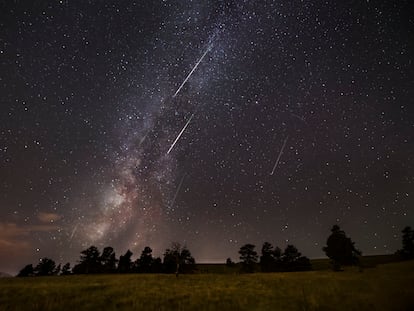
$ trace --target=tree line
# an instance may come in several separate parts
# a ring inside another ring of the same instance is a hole
[[[41,276],[58,275],[81,274],[95,274],[128,273],[177,273],[190,273],[194,271],[195,267],[195,261],[190,252],[186,246],[182,246],[178,243],[172,243],[171,248],[166,249],[163,256],[163,260],[159,257],[153,257],[151,248],[147,246],[143,249],[139,258],[134,261],[132,259],[133,253],[128,249],[125,254],[117,258],[114,250],[111,246],[105,247],[101,253],[96,246],[92,246],[82,251],[78,262],[71,270],[70,263],[67,263],[62,267],[49,258],[42,258],[35,267],[31,264],[27,265],[21,270],[17,276],[23,277],[28,276]]]
[[[42,258],[35,267],[31,264],[27,265],[18,273],[18,277],[79,274],[122,273],[175,273],[178,277],[179,273],[193,273],[196,269],[196,262],[188,248],[178,243],[172,243],[171,247],[165,250],[163,258],[153,257],[151,248],[147,246],[143,249],[139,258],[133,261],[132,257],[133,253],[129,250],[118,259],[113,248],[109,246],[100,251],[97,247],[92,246],[82,251],[78,262],[72,269],[69,263],[56,265],[55,261],[49,258]],[[255,244],[246,244],[240,247],[239,254],[239,264],[241,272],[250,273],[257,271],[264,272],[300,271],[312,270],[310,259],[303,256],[294,245],[287,245],[284,251],[268,242],[263,242],[260,258],[255,249]],[[323,250],[331,261],[333,270],[338,271],[345,265],[358,265],[362,252],[356,248],[354,243],[338,225],[334,225]],[[402,231],[402,249],[395,252],[403,259],[414,259],[414,230],[407,226]],[[229,257],[225,262],[228,267],[237,265]]]
[[[249,273],[255,272],[256,268],[260,267],[260,272],[270,272],[293,271],[302,271],[311,270],[311,264],[309,258],[303,256],[294,245],[288,245],[283,252],[279,247],[274,247],[270,242],[264,242],[261,249],[261,254],[260,259],[255,249],[255,245],[251,244],[246,244],[240,248],[239,252],[240,256],[241,271]],[[227,265],[231,265],[231,260],[230,257],[227,261]]]

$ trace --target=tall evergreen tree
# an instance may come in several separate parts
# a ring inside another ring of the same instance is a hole
[[[410,228],[412,227],[406,226],[402,231],[403,234],[402,239],[402,249],[397,252],[405,259],[413,259],[414,257],[414,230]]]
[[[140,257],[137,262],[138,267],[138,271],[142,273],[148,273],[152,272],[153,265],[154,261],[154,259],[152,256],[152,250],[150,247],[146,246],[143,250]]]
[[[270,242],[265,242],[262,247],[261,251],[260,262],[261,271],[264,272],[268,272],[275,271],[276,269],[276,261],[273,246]]]
[[[297,261],[298,258],[301,257],[301,254],[298,250],[294,245],[289,244],[285,249],[285,250],[282,256],[282,261],[286,263],[291,263]]]
[[[24,267],[24,269],[23,267],[17,275],[17,277],[25,277],[34,276],[34,269],[32,264],[29,264]]]
[[[194,271],[195,267],[195,261],[190,252],[185,245],[183,248],[178,242],[173,243],[171,248],[166,250],[164,254],[163,266],[166,273],[176,273],[178,276],[178,273],[190,273]]]
[[[253,249],[255,249],[255,245],[251,244],[246,244],[241,247],[239,251],[241,263],[242,263],[242,271],[250,273],[254,272],[255,268],[256,263],[257,265],[258,257],[257,252]]]
[[[123,255],[121,255],[119,259],[118,270],[119,273],[128,273],[132,272],[133,265],[132,262],[131,258],[133,254],[129,249],[128,249],[126,253]]]
[[[331,230],[331,234],[327,240],[327,246],[324,247],[323,250],[326,254],[332,261],[333,265],[333,269],[336,271],[340,270],[342,265],[351,265],[358,264],[359,260],[359,256],[362,254],[360,250],[356,249],[354,245],[355,243],[348,237],[346,235],[344,231],[340,229],[339,225],[334,225]]]
[[[93,246],[91,246],[87,249],[82,251],[81,254],[79,263],[74,266],[73,271],[74,274],[89,274],[100,273],[102,270],[101,260],[100,253],[97,247]]]
[[[36,276],[44,276],[53,275],[55,270],[56,266],[55,262],[51,259],[49,258],[41,258],[37,266],[34,268],[34,272]]]
[[[283,269],[286,271],[304,271],[309,270],[311,269],[311,265],[310,260],[306,257],[301,255],[301,254],[298,250],[294,245],[287,245],[287,246],[282,256],[283,265]]]
[[[113,248],[108,246],[104,248],[100,257],[100,259],[102,267],[102,272],[105,273],[112,273],[116,271],[116,265],[118,260],[116,259],[116,255]]]

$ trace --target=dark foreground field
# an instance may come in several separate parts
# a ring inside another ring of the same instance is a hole
[[[178,279],[173,275],[118,275],[72,276],[25,278],[12,278],[0,279],[0,310],[159,310],[331,310],[414,310],[414,261],[409,262],[386,264],[359,272],[356,267],[343,272],[317,271],[308,272],[240,275],[240,274],[206,274],[180,275]]]

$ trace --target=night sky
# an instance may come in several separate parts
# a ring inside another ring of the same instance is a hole
[[[257,244],[258,251],[265,240],[282,248],[291,243],[309,258],[325,256],[322,250],[333,224],[339,224],[365,254],[394,253],[401,245],[401,229],[414,223],[414,25],[412,1],[241,1],[164,0],[156,1],[2,1],[0,8],[0,271],[15,273],[26,264],[38,262],[40,257],[50,257],[58,263],[75,263],[81,250],[91,246],[114,246],[118,256],[131,248],[134,260],[148,244],[158,256],[174,241],[187,245],[197,262],[225,262],[227,257],[238,260],[237,250],[245,243]]]

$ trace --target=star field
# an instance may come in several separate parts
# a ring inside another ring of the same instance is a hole
[[[265,240],[281,247],[292,243],[307,257],[320,257],[332,224],[339,224],[365,254],[394,253],[401,245],[401,229],[413,224],[414,170],[414,23],[410,1],[361,1],[350,4],[337,1],[122,1],[67,1],[0,1],[0,271],[15,272],[24,265],[46,256],[62,262],[76,262],[81,250],[89,246],[113,246],[119,255],[130,248],[136,257],[147,244],[159,255],[175,240],[186,244],[198,262],[224,262],[227,257],[237,258],[237,250],[245,243],[255,243],[259,248]]]

